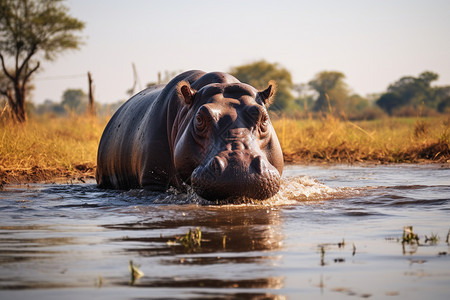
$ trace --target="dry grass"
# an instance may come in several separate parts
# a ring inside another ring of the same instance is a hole
[[[317,161],[334,162],[361,162],[365,161],[387,163],[396,163],[419,162],[426,160],[440,162],[450,162],[450,117],[432,118],[389,118],[371,121],[362,121],[358,122],[342,121],[330,115],[320,120],[302,120],[280,119],[273,122],[282,146],[286,161],[304,163]]]
[[[432,161],[439,162],[450,162],[450,117],[421,119],[403,118],[389,118],[380,120],[356,122],[343,121],[330,116],[317,120],[296,120],[284,118],[272,121],[281,143],[286,162],[295,163],[326,162],[373,162],[388,163]],[[66,118],[58,117],[34,118],[25,124],[17,124],[0,120],[0,188],[3,183],[44,181],[63,176],[70,179],[92,178],[94,174],[98,144],[107,120],[101,120],[84,116],[72,116]]]
[[[92,177],[96,162],[96,156],[98,144],[102,131],[106,123],[105,120],[100,120],[84,116],[73,116],[65,118],[59,117],[35,118],[30,120],[25,124],[18,124],[11,122],[0,122],[0,182],[13,182],[47,180],[60,176],[73,177],[81,180],[85,177]]]

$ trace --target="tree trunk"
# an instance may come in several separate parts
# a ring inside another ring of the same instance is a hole
[[[14,83],[15,87],[14,86],[15,94],[15,102],[12,108],[15,116],[16,121],[20,122],[18,123],[23,123],[27,121],[27,117],[25,107],[25,88],[21,87],[19,83],[15,84]]]

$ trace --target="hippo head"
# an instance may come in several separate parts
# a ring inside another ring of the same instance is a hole
[[[206,199],[214,201],[230,198],[247,197],[255,199],[264,199],[269,198],[278,192],[283,168],[283,156],[278,139],[269,119],[267,108],[275,94],[275,84],[270,82],[268,88],[262,91],[255,90],[252,86],[238,82],[228,83],[215,83],[209,84],[196,91],[186,82],[179,83],[177,89],[184,106],[184,114],[182,125],[177,128],[185,128],[175,136],[174,159],[175,167],[178,174],[183,180],[191,185],[196,193]]]

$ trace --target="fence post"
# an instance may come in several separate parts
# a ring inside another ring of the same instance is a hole
[[[91,116],[95,116],[94,98],[93,93],[93,82],[92,77],[90,72],[88,70],[87,76],[88,74],[88,87],[89,87],[88,91],[89,107],[89,111]]]

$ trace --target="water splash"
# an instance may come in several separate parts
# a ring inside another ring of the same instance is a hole
[[[282,179],[280,190],[276,195],[271,198],[264,200],[259,200],[243,197],[218,201],[209,201],[197,195],[190,186],[186,186],[186,192],[181,192],[174,188],[170,188],[164,193],[158,193],[142,190],[133,190],[125,192],[126,196],[140,198],[144,198],[152,204],[175,205],[227,205],[231,204],[236,205],[263,205],[267,206],[280,205],[293,205],[300,201],[320,201],[340,197],[343,195],[349,195],[350,192],[356,192],[356,190],[345,188],[331,188],[313,178],[306,176],[296,176]]]
[[[334,197],[340,194],[342,194],[343,190],[338,188],[333,188],[329,187],[315,179],[307,176],[297,176],[293,177],[285,178],[282,182],[281,188],[277,195],[272,198],[276,200],[276,204],[293,204],[299,201],[317,201],[329,199]]]

